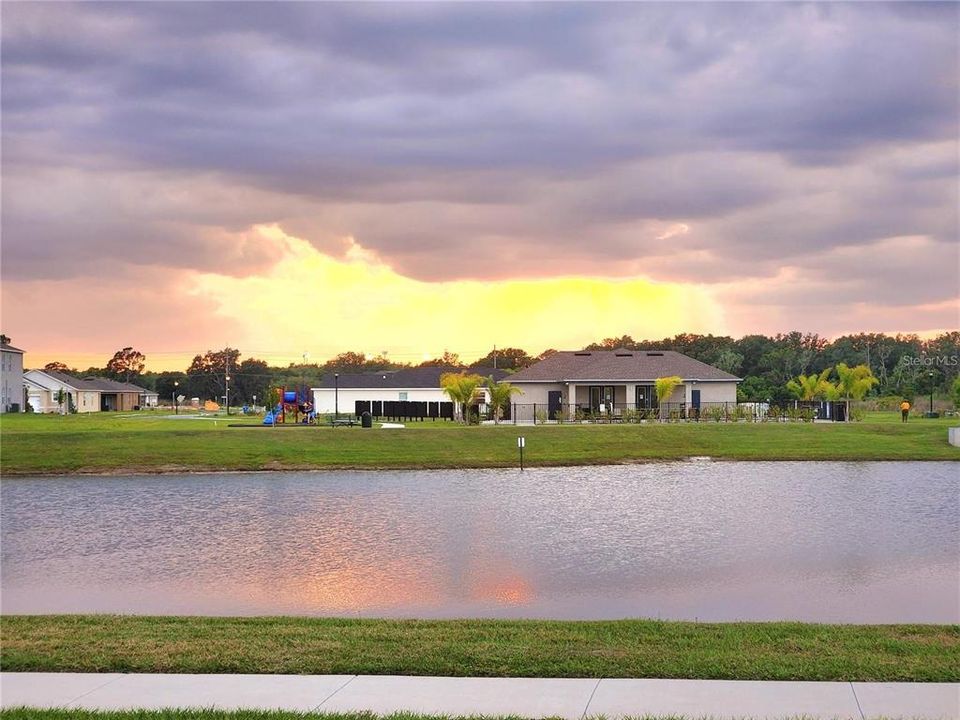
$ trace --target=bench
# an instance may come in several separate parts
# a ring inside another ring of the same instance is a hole
[[[360,425],[361,421],[357,419],[347,417],[339,418],[334,417],[330,419],[331,427]]]

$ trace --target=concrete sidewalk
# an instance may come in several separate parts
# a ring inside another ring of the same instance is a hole
[[[368,710],[382,714],[401,710],[448,715],[516,715],[533,718],[554,716],[576,720],[587,716],[664,715],[771,718],[803,715],[810,718],[935,718],[960,719],[960,684],[731,681],[711,680],[484,678],[324,675],[245,675],[0,673],[0,705],[5,708],[21,706],[103,709],[187,707],[347,711]]]

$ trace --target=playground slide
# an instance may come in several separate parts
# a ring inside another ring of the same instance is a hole
[[[264,418],[263,423],[265,425],[274,425],[277,419],[282,412],[282,405],[278,404],[272,411],[267,412]]]

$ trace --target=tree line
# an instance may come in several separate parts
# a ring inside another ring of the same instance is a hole
[[[607,338],[589,345],[584,349],[674,350],[743,378],[738,394],[740,401],[772,401],[779,404],[797,396],[786,385],[802,376],[819,376],[828,368],[865,366],[877,380],[870,388],[870,395],[896,395],[912,399],[917,395],[947,392],[960,373],[960,331],[945,332],[926,340],[912,334],[863,333],[846,335],[830,340],[813,333],[795,331],[771,336],[752,334],[739,338],[685,333],[657,340],[636,340],[629,335]],[[283,386],[291,388],[316,386],[325,374],[333,372],[369,372],[417,367],[438,366],[462,369],[497,367],[512,372],[528,366],[556,351],[551,348],[534,355],[520,348],[498,348],[472,363],[464,363],[456,353],[446,352],[441,356],[417,364],[395,362],[383,354],[369,356],[361,352],[344,352],[321,363],[292,363],[281,368],[255,358],[243,358],[239,349],[229,348],[197,354],[185,371],[146,371],[147,356],[130,346],[117,351],[101,368],[71,369],[62,363],[49,363],[46,368],[64,371],[79,377],[101,376],[129,382],[158,392],[163,401],[179,393],[189,398],[220,399],[228,384],[232,403],[262,402],[272,388]]]

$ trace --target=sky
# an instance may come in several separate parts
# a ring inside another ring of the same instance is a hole
[[[35,366],[57,359],[79,367],[104,364],[116,349],[130,345],[146,352],[150,369],[183,368],[194,354],[229,346],[279,365],[356,350],[412,363],[450,350],[469,360],[499,347],[574,349],[609,336],[659,338],[682,332],[740,335],[803,330],[833,337],[850,332],[935,332],[960,328],[960,5],[953,3],[635,3],[2,3],[2,267],[2,329]]]

